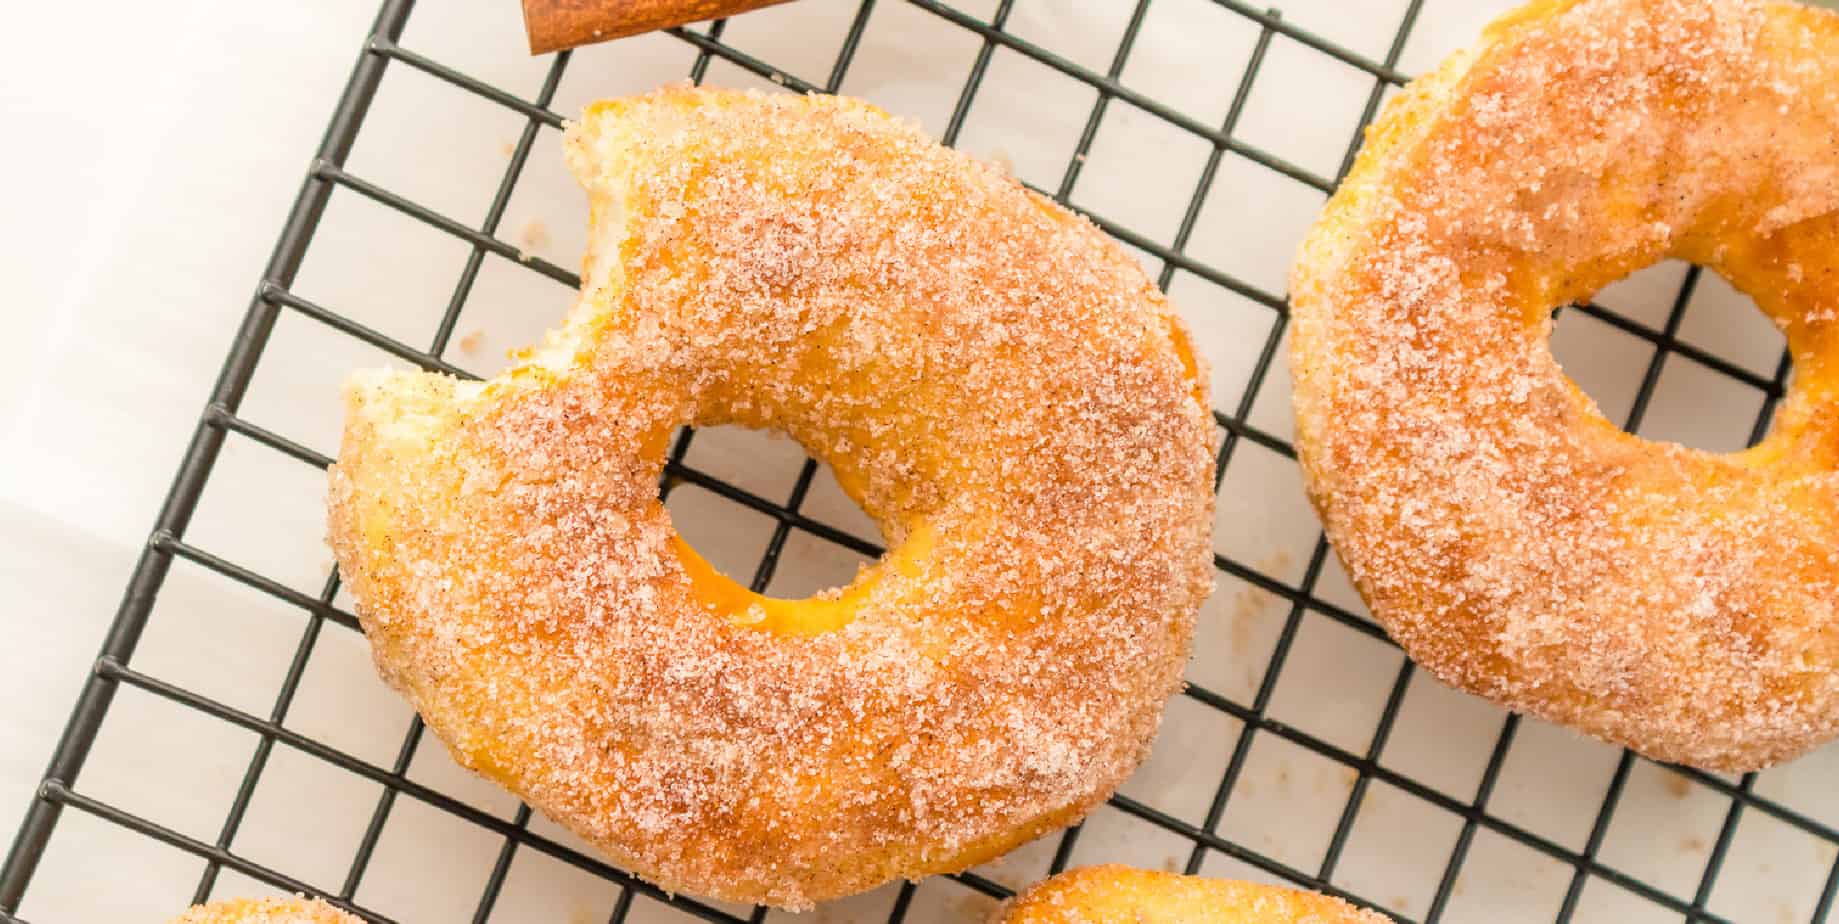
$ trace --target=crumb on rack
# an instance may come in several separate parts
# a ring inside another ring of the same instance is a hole
[[[1230,619],[1230,635],[1234,653],[1249,651],[1253,643],[1254,630],[1269,605],[1276,602],[1277,597],[1264,589],[1247,584],[1236,593],[1231,604]],[[1256,563],[1257,570],[1267,575],[1278,574],[1287,569],[1292,559],[1288,551],[1280,550]],[[1248,682],[1255,687],[1262,665],[1254,663],[1248,666]]]
[[[476,327],[458,339],[457,345],[464,355],[473,356],[477,354],[482,344],[484,337],[484,331]]]
[[[982,871],[990,880],[1013,891],[1020,891],[1028,885],[1028,878],[1026,872],[1017,868],[1015,864],[1006,862],[1008,856],[1002,856],[987,864]]]
[[[1253,642],[1254,629],[1260,621],[1260,617],[1269,605],[1276,601],[1276,596],[1261,588],[1247,584],[1234,595],[1229,616],[1230,622],[1230,636],[1234,654],[1249,651]],[[1258,665],[1251,665],[1249,669],[1256,673]]]
[[[547,247],[551,240],[545,223],[539,219],[533,218],[525,222],[521,227],[518,233],[518,242],[521,249],[527,253]]]
[[[954,909],[963,920],[982,922],[990,919],[999,904],[991,897],[978,892],[970,892],[959,898],[954,904]]]

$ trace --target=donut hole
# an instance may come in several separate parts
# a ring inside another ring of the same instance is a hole
[[[724,425],[683,431],[674,446],[681,448],[680,468],[667,474],[660,492],[682,542],[683,558],[705,601],[735,621],[805,634],[836,628],[848,621],[851,591],[872,580],[867,573],[888,559],[871,553],[880,545],[880,529],[843,490],[829,466],[807,453],[797,442],[779,432]]]
[[[1748,295],[1711,270],[1679,260],[1669,260],[1640,270],[1607,286],[1585,301],[1556,310],[1550,344],[1552,354],[1572,383],[1589,396],[1607,420],[1631,435],[1715,453],[1734,453],[1753,445],[1765,430],[1768,390],[1787,338]]]

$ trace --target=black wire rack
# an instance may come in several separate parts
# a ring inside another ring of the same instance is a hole
[[[389,920],[354,900],[394,805],[407,798],[488,832],[502,843],[475,907],[474,921],[491,920],[517,852],[537,851],[617,886],[617,898],[604,913],[617,924],[641,901],[662,902],[710,922],[760,922],[767,909],[742,914],[659,889],[531,829],[531,809],[520,806],[508,820],[409,777],[408,767],[424,735],[414,719],[392,764],[381,766],[288,727],[288,713],[322,633],[356,630],[354,616],[337,605],[337,574],[311,595],[236,561],[234,554],[188,543],[187,528],[226,441],[239,440],[323,469],[328,456],[238,414],[279,316],[295,313],[422,368],[471,377],[444,357],[484,264],[499,258],[573,287],[576,275],[505,240],[499,227],[541,129],[561,127],[563,116],[550,108],[571,54],[554,54],[535,98],[523,98],[400,44],[413,0],[384,0],[252,299],[117,613],[0,874],[0,921],[21,922],[16,916],[60,818],[73,809],[194,856],[203,863],[194,899],[207,900],[225,869],[286,890],[319,894],[373,921]],[[1265,876],[1336,894],[1404,920],[1444,921],[1478,833],[1502,837],[1569,869],[1557,922],[1575,919],[1586,887],[1602,880],[1685,922],[1728,920],[1707,908],[1746,814],[1763,814],[1827,846],[1839,846],[1839,830],[1804,810],[1758,792],[1756,773],[1733,779],[1688,768],[1668,768],[1728,804],[1694,887],[1671,890],[1616,868],[1598,856],[1639,757],[1621,752],[1581,849],[1567,846],[1489,808],[1522,721],[1503,713],[1473,796],[1462,799],[1389,765],[1384,754],[1416,672],[1402,657],[1365,748],[1349,749],[1273,716],[1269,708],[1306,613],[1391,645],[1374,623],[1318,592],[1330,552],[1318,530],[1299,581],[1283,580],[1240,558],[1215,555],[1218,571],[1281,601],[1286,612],[1261,678],[1248,700],[1190,684],[1186,698],[1235,720],[1238,727],[1203,818],[1188,820],[1126,795],[1113,797],[1110,807],[1169,833],[1187,845],[1186,872],[1200,872],[1209,856],[1222,855]],[[1222,162],[1237,157],[1268,171],[1270,180],[1332,192],[1388,90],[1406,81],[1398,63],[1424,0],[1406,2],[1383,58],[1376,60],[1238,0],[1211,1],[1257,28],[1257,38],[1222,122],[1204,123],[1120,81],[1151,2],[1136,0],[1108,68],[1101,73],[1005,29],[1016,0],[1000,0],[986,20],[935,0],[860,0],[829,73],[819,83],[787,72],[723,40],[725,22],[667,32],[694,50],[689,79],[700,82],[717,59],[795,91],[837,92],[877,7],[906,3],[974,37],[979,46],[941,137],[957,143],[995,52],[1019,54],[1097,92],[1054,196],[1067,203],[1110,104],[1123,102],[1211,146],[1204,167],[1169,244],[1088,211],[1098,226],[1161,264],[1158,282],[1166,289],[1180,270],[1268,309],[1269,325],[1236,408],[1215,413],[1222,435],[1216,483],[1246,442],[1293,460],[1287,440],[1252,423],[1254,403],[1272,373],[1287,322],[1286,298],[1188,254],[1187,247]],[[469,225],[349,171],[346,163],[387,70],[408,68],[511,111],[524,123],[483,221]],[[189,836],[83,791],[78,778],[116,694],[126,686],[252,733],[257,743],[214,841]],[[427,347],[403,342],[291,290],[332,195],[342,189],[452,236],[471,250]],[[174,561],[186,561],[306,613],[305,625],[269,713],[255,715],[135,668],[133,654]],[[239,854],[237,843],[254,791],[278,746],[379,784],[382,792],[342,882],[308,882]],[[1335,176],[1321,174],[1242,139],[1235,131],[1274,40],[1297,43],[1361,73],[1372,84]],[[1251,798],[1242,785],[1255,739],[1276,738],[1342,767],[1352,782],[1320,862],[1299,866],[1220,831],[1230,800]],[[1427,908],[1414,918],[1379,894],[1352,894],[1337,875],[1363,802],[1376,783],[1400,790],[1446,814],[1460,827]],[[1685,340],[1680,328],[1701,273],[1687,269],[1662,323],[1656,325],[1593,303],[1569,307],[1637,339],[1651,352],[1625,422],[1631,433],[1641,426],[1668,358],[1677,356],[1758,392],[1762,406],[1749,435],[1753,443],[1765,432],[1790,371],[1785,354],[1766,376]],[[791,536],[802,533],[870,557],[882,550],[801,511],[819,467],[807,459],[784,502],[737,486],[686,461],[693,434],[685,430],[674,445],[661,491],[689,483],[773,519],[772,537],[752,576],[754,589],[765,589]],[[1839,890],[1839,861],[1826,873],[1809,921],[1827,921]],[[975,872],[950,877],[964,888],[997,899],[1013,894],[1010,887]],[[1067,867],[1082,828],[1058,834],[1048,872]],[[917,886],[906,882],[893,900],[890,924],[908,916]]]

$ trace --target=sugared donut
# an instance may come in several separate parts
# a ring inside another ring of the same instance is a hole
[[[1722,0],[1546,0],[1494,22],[1475,49],[1457,55],[1389,104],[1352,172],[1306,243],[1293,276],[1296,443],[1329,537],[1373,612],[1419,664],[1456,686],[1665,760],[1730,771],[1756,768],[1799,754],[1839,732],[1839,366],[1839,16],[1794,4]],[[1785,331],[1796,370],[1767,438],[1755,448],[1724,456],[1624,434],[1561,371],[1548,348],[1551,310],[1670,255],[1725,275]]]
[[[364,924],[360,919],[323,901],[303,898],[238,899],[195,905],[173,920],[169,924]]]
[[[1210,587],[1211,423],[1203,383],[1177,318],[1132,258],[1081,219],[860,101],[679,89],[593,105],[567,135],[568,162],[589,192],[593,226],[582,295],[563,327],[507,373],[481,385],[418,372],[361,375],[350,384],[347,430],[330,486],[330,536],[381,670],[464,764],[503,784],[640,874],[671,890],[792,907],[982,861],[1087,812],[1138,763],[1178,682],[1197,606]],[[780,429],[833,468],[841,485],[879,522],[890,552],[847,586],[800,601],[763,598],[717,573],[678,536],[656,490],[670,433],[684,423]]]
[[[1108,865],[1083,868],[1057,875],[1026,890],[1011,903],[1000,924],[1383,924],[1388,918],[1355,907],[1339,899],[1315,893],[1263,885]]]

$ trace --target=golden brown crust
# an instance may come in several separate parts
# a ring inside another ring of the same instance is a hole
[[[532,54],[541,54],[703,20],[719,18],[778,3],[786,0],[524,0],[523,6],[527,35]]]
[[[1297,443],[1311,493],[1337,551],[1375,614],[1421,665],[1451,684],[1657,757],[1720,770],[1754,769],[1799,754],[1839,732],[1839,383],[1834,367],[1839,278],[1839,15],[1789,4],[1716,0],[1544,0],[1494,23],[1477,46],[1406,89],[1373,128],[1356,167],[1306,242],[1293,276]],[[1745,453],[1717,455],[1622,434],[1563,374],[1548,350],[1549,311],[1668,255],[1693,260],[1728,277],[1786,331],[1797,372],[1766,441]]]
[[[1069,871],[1039,883],[1018,896],[1008,907],[1001,924],[1382,924],[1387,918],[1326,895],[1270,886],[1106,865]]]
[[[319,900],[303,898],[284,899],[238,899],[195,905],[173,920],[169,924],[362,924],[361,919]]]
[[[568,135],[569,162],[588,190],[594,223],[581,298],[563,329],[499,380],[475,386],[432,375],[386,374],[353,380],[346,436],[330,485],[330,536],[383,675],[408,696],[461,762],[506,785],[634,870],[673,890],[790,907],[975,863],[1078,817],[1106,796],[1142,757],[1185,659],[1194,613],[1211,584],[1211,422],[1199,373],[1172,310],[1130,257],[1085,222],[870,106],[854,101],[677,89],[593,106]],[[891,553],[845,588],[804,602],[763,599],[715,574],[678,539],[655,492],[669,432],[683,423],[775,427],[798,439],[881,524]]]

